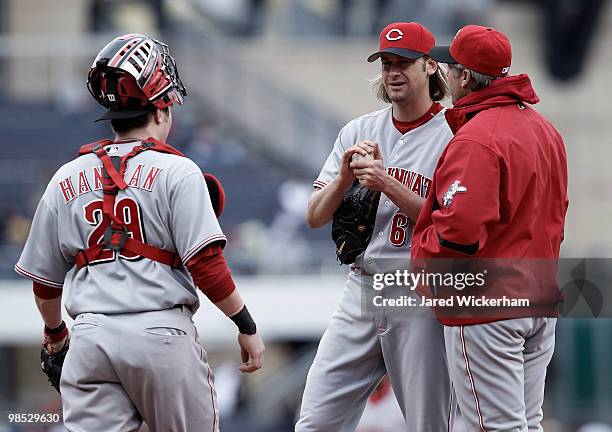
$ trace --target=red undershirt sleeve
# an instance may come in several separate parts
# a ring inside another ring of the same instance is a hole
[[[62,296],[62,289],[58,288],[53,288],[39,283],[33,280],[33,291],[36,296],[43,299],[48,300],[56,298]]]
[[[236,288],[229,269],[222,253],[221,245],[217,242],[209,245],[204,248],[194,256],[187,262],[187,267],[191,274],[195,284],[213,303],[217,303],[223,300],[233,293]]]

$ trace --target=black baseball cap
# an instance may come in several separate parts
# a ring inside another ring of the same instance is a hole
[[[122,119],[136,118],[145,114],[154,112],[157,108],[152,105],[150,107],[139,109],[115,110],[109,110],[100,117],[93,122],[97,122],[105,120]]]

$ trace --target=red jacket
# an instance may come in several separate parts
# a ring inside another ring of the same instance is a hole
[[[496,79],[487,87],[461,98],[452,109],[446,110],[446,118],[455,135],[443,152],[435,170],[432,188],[417,221],[413,236],[412,257],[414,262],[439,258],[480,258],[513,259],[515,264],[497,272],[493,279],[481,287],[467,288],[459,292],[453,289],[453,294],[529,299],[531,307],[495,309],[465,318],[458,318],[457,314],[436,310],[439,320],[446,325],[473,324],[527,316],[556,316],[557,305],[561,298],[556,281],[556,265],[562,240],[567,206],[567,163],[563,140],[558,132],[546,118],[526,104],[534,104],[539,101],[527,74]],[[431,290],[420,287],[419,293],[431,296]]]

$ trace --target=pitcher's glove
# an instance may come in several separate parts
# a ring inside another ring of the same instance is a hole
[[[339,261],[343,264],[351,264],[367,247],[371,239],[374,227],[378,205],[380,197],[380,192],[371,190],[360,184],[358,180],[355,180],[345,195],[339,207],[334,215],[332,225],[332,238],[336,245],[336,254]]]
[[[45,326],[44,335],[41,351],[41,365],[42,371],[46,374],[51,385],[60,393],[60,380],[65,357],[68,351],[69,345],[69,335],[65,322],[56,328],[52,329]]]

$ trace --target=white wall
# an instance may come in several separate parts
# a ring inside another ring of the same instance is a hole
[[[330,317],[337,305],[344,286],[344,275],[327,276],[297,275],[288,276],[236,277],[236,283],[252,314],[265,341],[312,338],[318,340],[327,326]],[[31,282],[25,280],[0,281],[0,293],[2,300],[0,308],[0,344],[11,344],[25,345],[41,343],[42,322],[35,305],[32,293]],[[234,344],[237,333],[235,325],[218,311],[205,297],[201,296],[201,308],[193,318],[205,347],[211,348]]]

